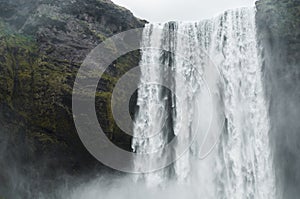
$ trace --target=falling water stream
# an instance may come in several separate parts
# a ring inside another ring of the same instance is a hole
[[[211,61],[218,70],[220,81],[217,90],[209,92],[218,92],[221,97],[222,104],[220,112],[224,113],[224,127],[215,147],[205,159],[199,158],[199,142],[195,141],[185,154],[172,164],[162,170],[140,175],[138,178],[149,186],[160,186],[171,180],[181,184],[196,183],[198,187],[195,191],[200,196],[205,194],[206,198],[225,198],[230,199],[253,198],[275,198],[274,179],[274,174],[268,136],[269,128],[269,123],[261,78],[262,72],[258,46],[256,39],[255,16],[255,9],[243,8],[225,12],[224,14],[211,20],[205,20],[198,22],[171,22],[163,24],[147,24],[144,31],[142,46],[142,59],[140,65],[142,73],[138,95],[138,104],[139,108],[134,129],[135,136],[142,136],[133,140],[132,148],[139,153],[150,153],[155,150],[162,149],[174,137],[180,134],[184,135],[177,142],[173,150],[176,155],[176,147],[185,141],[191,140],[194,131],[203,131],[204,129],[195,128],[198,121],[205,121],[209,111],[204,106],[200,106],[200,112],[195,108],[203,98],[205,65],[204,52]],[[176,96],[162,86],[147,84],[154,81],[167,81],[176,92]],[[160,156],[153,159],[145,159],[144,164],[155,164],[159,161],[164,161]],[[172,53],[157,49],[157,45],[162,49],[169,49]],[[185,77],[179,81],[178,74]],[[172,73],[167,72],[167,67],[171,68]],[[217,127],[211,124],[212,129]],[[136,167],[142,166],[137,164]]]
[[[175,22],[147,24],[143,32],[143,36],[141,45],[142,57],[140,64],[141,74],[137,104],[139,108],[135,116],[134,131],[134,137],[132,141],[132,148],[135,153],[146,154],[156,153],[156,156],[146,155],[143,160],[134,160],[133,164],[137,171],[149,167],[149,171],[159,165],[165,165],[165,167],[152,172],[129,175],[125,179],[121,179],[108,183],[105,177],[80,186],[62,197],[75,199],[86,198],[118,198],[177,199],[181,198],[194,199],[202,198],[209,199],[275,199],[275,177],[269,140],[270,127],[267,109],[268,105],[264,95],[262,77],[262,62],[256,37],[255,16],[255,8],[242,8],[228,11],[215,18],[198,22]],[[167,152],[173,161],[168,164],[165,147],[172,143]],[[211,122],[215,118],[221,118],[221,122]]]

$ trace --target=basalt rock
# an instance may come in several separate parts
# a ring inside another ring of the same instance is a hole
[[[78,137],[72,117],[72,89],[77,72],[87,54],[103,40],[117,33],[131,29],[143,27],[146,21],[135,18],[130,11],[118,6],[107,0],[1,0],[0,13],[0,123],[1,136],[0,143],[1,154],[7,154],[1,160],[0,169],[8,172],[13,160],[24,166],[22,172],[25,175],[30,173],[31,167],[38,167],[39,176],[53,177],[61,170],[71,174],[79,174],[91,168],[102,167],[87,151]],[[120,147],[130,150],[130,137],[125,135],[116,125],[111,115],[110,102],[112,90],[117,81],[125,72],[138,65],[140,57],[139,51],[134,51],[116,60],[112,63],[99,82],[96,104],[98,119],[107,136]],[[1,173],[0,180],[5,179],[9,185],[8,175]],[[15,159],[6,157],[13,152]]]
[[[270,135],[274,152],[274,156],[275,160],[274,165],[276,172],[278,192],[279,198],[289,199],[298,197],[299,194],[300,174],[299,170],[300,166],[300,125],[299,121],[300,115],[300,0],[261,0],[256,3],[257,10],[256,21],[258,29],[258,38],[263,48],[262,53],[264,60],[264,78],[266,95],[269,100],[269,110],[271,129]]]

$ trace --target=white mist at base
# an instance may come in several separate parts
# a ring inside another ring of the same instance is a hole
[[[206,198],[206,195],[195,191],[199,188],[197,184],[191,186],[189,185],[180,185],[175,182],[170,181],[166,183],[164,189],[159,188],[149,187],[142,183],[136,183],[130,178],[120,178],[112,180],[104,176],[87,183],[78,186],[71,189],[63,189],[59,190],[61,198],[66,199],[127,199],[129,198],[134,199],[138,199],[142,198],[145,199],[180,199],[185,198],[189,199]]]
[[[175,51],[173,55],[168,54],[149,48],[142,48],[142,60],[140,64],[142,74],[141,79],[141,86],[138,92],[138,100],[139,110],[136,120],[134,130],[135,135],[143,134],[144,138],[150,136],[149,140],[133,138],[133,149],[138,153],[150,153],[155,150],[163,148],[171,136],[176,137],[179,133],[184,134],[183,139],[178,141],[173,150],[175,155],[182,142],[190,141],[191,135],[195,130],[195,124],[199,120],[204,120],[208,114],[204,106],[207,99],[200,93],[203,89],[203,83],[197,81],[206,70],[201,55],[197,49],[200,49],[206,53],[219,70],[222,81],[217,89],[210,92],[218,93],[222,101],[222,111],[225,115],[225,125],[218,142],[213,151],[204,159],[199,158],[200,143],[196,140],[183,156],[171,165],[159,171],[145,174],[136,175],[108,180],[110,177],[103,177],[65,192],[62,198],[79,199],[87,198],[92,199],[124,199],[128,198],[135,199],[141,198],[150,199],[180,199],[184,198],[231,199],[251,198],[256,199],[271,199],[276,197],[275,180],[268,134],[270,129],[267,111],[267,102],[264,97],[261,77],[262,73],[261,62],[256,38],[255,17],[255,9],[243,8],[226,12],[217,18],[191,23],[180,23],[172,22],[164,24],[147,24],[144,32],[143,43],[157,43]],[[177,102],[174,97],[157,85],[150,86],[145,83],[151,81],[156,78],[162,78],[172,83],[183,106],[180,111]],[[176,75],[165,74],[164,66],[170,67],[188,77],[183,81],[179,81]],[[170,112],[167,120],[152,113],[159,113],[161,107]],[[160,38],[151,38],[151,32],[152,28],[162,28]],[[150,160],[145,160],[145,164],[154,164],[164,160],[158,157]],[[188,40],[177,40],[176,34],[183,34],[187,36]],[[202,111],[198,112],[194,107],[199,103],[202,103]],[[189,61],[181,59],[181,57],[188,57]],[[193,71],[198,70],[197,76]],[[136,164],[136,168],[143,166]],[[168,128],[163,128],[166,123]]]

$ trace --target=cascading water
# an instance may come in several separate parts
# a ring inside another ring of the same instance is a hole
[[[172,150],[172,154],[176,155],[183,142],[192,142],[194,132],[199,131],[201,137],[205,128],[197,127],[198,121],[208,123],[207,118],[210,113],[205,107],[208,98],[205,94],[205,74],[210,66],[205,66],[209,62],[203,57],[208,56],[219,71],[218,87],[210,91],[220,96],[222,106],[218,107],[224,116],[224,127],[215,147],[205,159],[201,158],[201,143],[197,138],[184,155],[167,167],[158,171],[139,175],[139,179],[144,181],[150,186],[157,186],[169,181],[195,186],[196,196],[203,196],[207,198],[225,198],[229,199],[254,198],[275,198],[275,181],[268,135],[269,125],[266,100],[264,98],[261,77],[262,71],[256,38],[255,19],[255,9],[242,8],[237,10],[228,11],[215,19],[191,23],[180,23],[172,22],[164,24],[147,24],[144,30],[142,45],[141,75],[140,86],[138,92],[138,102],[139,110],[137,114],[134,129],[135,138],[133,140],[132,146],[135,152],[146,154],[161,150],[173,138],[181,134]],[[161,156],[149,159],[145,159],[144,164],[155,164],[159,161],[164,161]],[[169,90],[159,85],[149,84],[152,82],[167,82],[176,96]],[[134,167],[138,168],[144,166],[137,162]],[[218,125],[211,125],[211,129],[217,128]],[[157,46],[164,50],[158,50]],[[200,104],[200,110],[196,107]],[[182,80],[178,75],[183,76]],[[156,34],[152,34],[155,29]]]

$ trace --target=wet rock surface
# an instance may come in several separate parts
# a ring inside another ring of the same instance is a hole
[[[276,171],[279,198],[281,197],[286,199],[297,198],[300,193],[299,189],[300,179],[300,174],[299,170],[300,164],[300,125],[299,121],[300,115],[300,0],[261,0],[256,3],[257,11],[256,19],[258,30],[258,36],[263,48],[262,55],[264,58],[264,78],[266,94],[269,101],[269,110],[271,127],[270,138],[271,136],[275,160],[274,164]]]
[[[38,183],[38,179],[51,179],[63,172],[72,175],[79,175],[95,169],[103,169],[104,167],[90,155],[81,142],[76,131],[72,115],[72,89],[78,69],[88,53],[101,42],[114,34],[131,29],[143,27],[146,22],[134,17],[130,11],[115,5],[109,0],[13,0],[5,1],[1,0],[0,14],[0,134],[1,154],[5,154],[1,160],[0,169],[4,172],[0,176],[0,180],[5,179],[6,183],[0,187],[0,193],[4,190],[14,191],[6,188],[10,183],[10,168],[14,161],[24,169],[18,170],[25,176],[31,178]],[[133,67],[137,66],[140,58],[139,50],[123,56],[112,63],[99,82],[98,91],[103,91],[96,94],[96,107],[98,111],[98,119],[107,136],[118,145],[126,150],[130,150],[130,137],[125,135],[115,124],[111,115],[110,104],[111,92],[119,77]],[[23,185],[17,183],[15,189]]]

